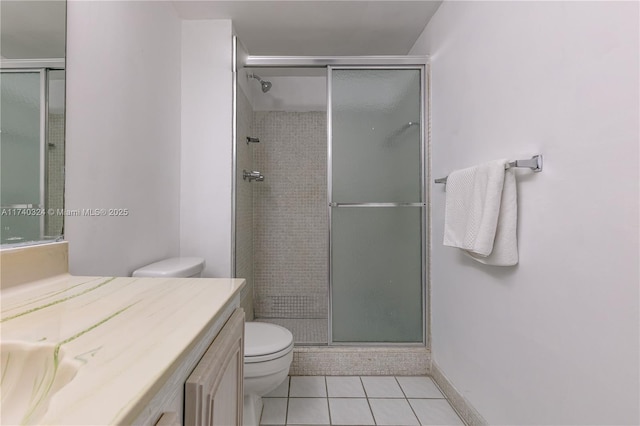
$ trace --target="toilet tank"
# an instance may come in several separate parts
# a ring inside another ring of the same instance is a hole
[[[133,272],[132,277],[200,277],[205,265],[205,261],[203,258],[195,257],[176,257],[159,261],[140,268]]]

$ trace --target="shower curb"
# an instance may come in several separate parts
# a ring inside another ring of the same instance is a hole
[[[296,375],[352,376],[357,375],[430,375],[431,354],[429,350],[423,347],[321,347],[313,346],[305,347],[294,347],[293,360],[289,374]]]

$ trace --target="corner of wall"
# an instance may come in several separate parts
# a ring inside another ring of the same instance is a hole
[[[232,95],[232,20],[219,20],[186,20],[182,22],[182,86],[181,143],[180,255],[185,256],[199,256],[205,258],[206,264],[203,277],[228,277],[231,271],[232,205]]]
[[[447,398],[454,409],[468,426],[485,426],[489,424],[465,397],[456,388],[440,368],[433,358],[431,358],[431,376]]]

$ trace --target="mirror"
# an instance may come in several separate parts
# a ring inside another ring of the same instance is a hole
[[[63,235],[64,219],[64,169],[65,147],[64,129],[65,117],[65,68],[66,2],[57,0],[40,1],[2,0],[0,4],[0,201],[0,242],[3,247],[10,245],[24,245],[61,239]]]

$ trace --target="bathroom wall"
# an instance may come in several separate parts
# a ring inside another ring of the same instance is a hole
[[[269,318],[326,318],[322,324],[326,342],[327,294],[327,241],[328,235],[327,210],[327,177],[326,112],[311,112],[255,111],[252,132],[262,141],[254,147],[254,167],[265,176],[264,182],[253,183],[254,207],[254,242],[255,305],[256,317]]]
[[[527,170],[518,172],[520,264],[509,268],[483,266],[442,244],[445,189],[442,185],[432,185],[432,347],[434,361],[457,388],[490,424],[538,424],[542,425],[639,424],[639,290],[638,193],[639,123],[638,2],[444,2],[410,53],[431,55],[432,89],[432,178],[444,176],[453,170],[497,158],[519,159],[538,153],[545,154],[544,172],[533,175]]]
[[[128,216],[66,216],[65,239],[69,241],[70,273],[83,275],[127,275],[140,266],[162,258],[179,255],[180,184],[181,26],[172,4],[165,2],[68,2],[67,9],[67,101],[65,207],[70,210],[95,209],[128,209]]]
[[[223,277],[234,276],[231,266],[232,162],[232,28],[231,20],[187,20],[182,23],[182,137],[180,185],[180,254],[184,256],[198,256],[206,258],[206,265],[203,277]]]
[[[249,85],[251,91],[254,110],[259,111],[291,111],[302,112],[325,111],[327,102],[327,83],[326,72],[313,69],[307,72],[315,75],[271,76],[264,74],[264,70],[258,69],[254,71],[265,80],[272,82],[272,87],[267,94],[262,93],[260,84],[253,79]],[[305,71],[297,69],[297,74]],[[326,75],[318,76],[319,72]]]
[[[255,144],[246,142],[247,135],[253,137],[253,110],[249,100],[240,85],[237,91],[237,107],[236,152],[237,161],[236,172],[236,186],[235,257],[235,277],[244,278],[248,281],[241,298],[246,302],[242,305],[245,311],[245,320],[253,319],[254,259],[253,236],[253,188],[259,183],[243,180],[243,170],[251,171],[255,169],[253,155]]]

